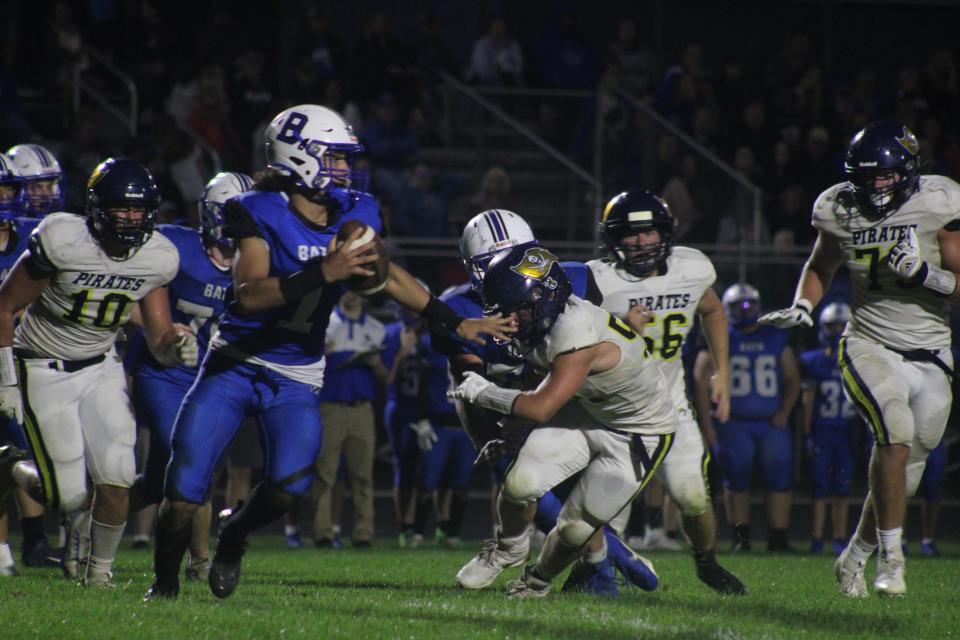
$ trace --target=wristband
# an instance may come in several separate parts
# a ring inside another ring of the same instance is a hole
[[[509,415],[512,413],[513,405],[516,399],[523,392],[513,389],[505,389],[491,384],[478,395],[476,404],[482,407],[502,414]]]
[[[812,312],[813,306],[809,301],[804,298],[800,298],[795,301],[793,306],[802,309],[809,316]]]
[[[420,312],[421,317],[430,322],[438,325],[446,329],[451,332],[455,332],[464,319],[446,304],[433,295],[425,306]]]
[[[299,300],[308,294],[323,287],[326,282],[322,270],[323,259],[319,256],[309,260],[302,270],[280,279],[279,288],[285,302],[289,303]]]
[[[943,297],[947,297],[954,293],[957,287],[957,279],[955,274],[951,272],[929,264],[928,262],[924,262],[915,279],[925,287],[929,289],[939,296]]]
[[[17,382],[16,370],[14,362],[13,349],[10,345],[6,347],[0,347],[0,386],[15,386]]]

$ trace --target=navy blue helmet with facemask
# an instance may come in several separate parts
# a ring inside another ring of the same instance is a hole
[[[920,170],[919,143],[913,132],[897,120],[882,120],[868,125],[854,136],[847,151],[844,167],[858,209],[866,217],[873,220],[879,220],[894,212],[919,189]],[[890,178],[890,184],[877,187],[878,178],[882,183],[884,178]]]

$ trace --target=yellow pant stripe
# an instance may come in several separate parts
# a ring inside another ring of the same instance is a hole
[[[866,385],[854,367],[850,358],[846,351],[846,338],[842,338],[839,343],[838,358],[841,374],[842,382],[862,414],[866,417],[873,432],[877,445],[886,445],[889,441],[889,435],[883,419],[882,411]]]
[[[25,432],[33,454],[40,477],[42,490],[46,505],[50,510],[59,510],[59,498],[52,460],[44,445],[40,432],[38,423],[29,400],[27,373],[27,368],[22,358],[18,362],[19,382],[22,395]]]

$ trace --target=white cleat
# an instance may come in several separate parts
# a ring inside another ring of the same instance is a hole
[[[550,592],[551,584],[538,579],[530,574],[530,567],[526,568],[520,578],[511,581],[506,585],[506,598],[516,600],[542,598],[546,596]]]
[[[116,587],[112,580],[113,576],[112,572],[97,573],[88,570],[87,574],[81,581],[81,585],[88,587],[108,588],[111,589]]]
[[[878,594],[882,596],[904,596],[907,590],[905,582],[905,561],[903,555],[895,552],[890,553],[880,552],[877,562],[877,571],[874,581],[874,586]]]
[[[668,536],[663,528],[648,528],[644,533],[642,549],[647,550],[680,551],[684,550],[684,545],[683,543]]]
[[[502,540],[486,540],[480,553],[463,566],[456,576],[457,582],[463,587],[469,589],[481,589],[489,587],[504,569],[520,566],[525,562],[529,554],[530,546],[530,535],[529,530],[520,541],[508,546],[504,545]]]
[[[864,598],[869,596],[866,586],[864,575],[864,571],[865,563],[851,560],[848,546],[835,561],[834,570],[839,590],[842,594],[849,597]]]

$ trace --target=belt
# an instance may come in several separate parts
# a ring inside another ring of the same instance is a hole
[[[900,355],[908,361],[932,363],[938,367],[951,378],[957,377],[957,373],[938,357],[936,351],[920,349],[914,350],[901,350],[886,346],[886,348]]]
[[[21,359],[30,360],[47,360],[49,368],[68,373],[72,373],[102,362],[106,359],[105,353],[90,358],[79,360],[73,360],[51,359],[40,356],[30,351],[21,349],[14,349],[14,354]]]

